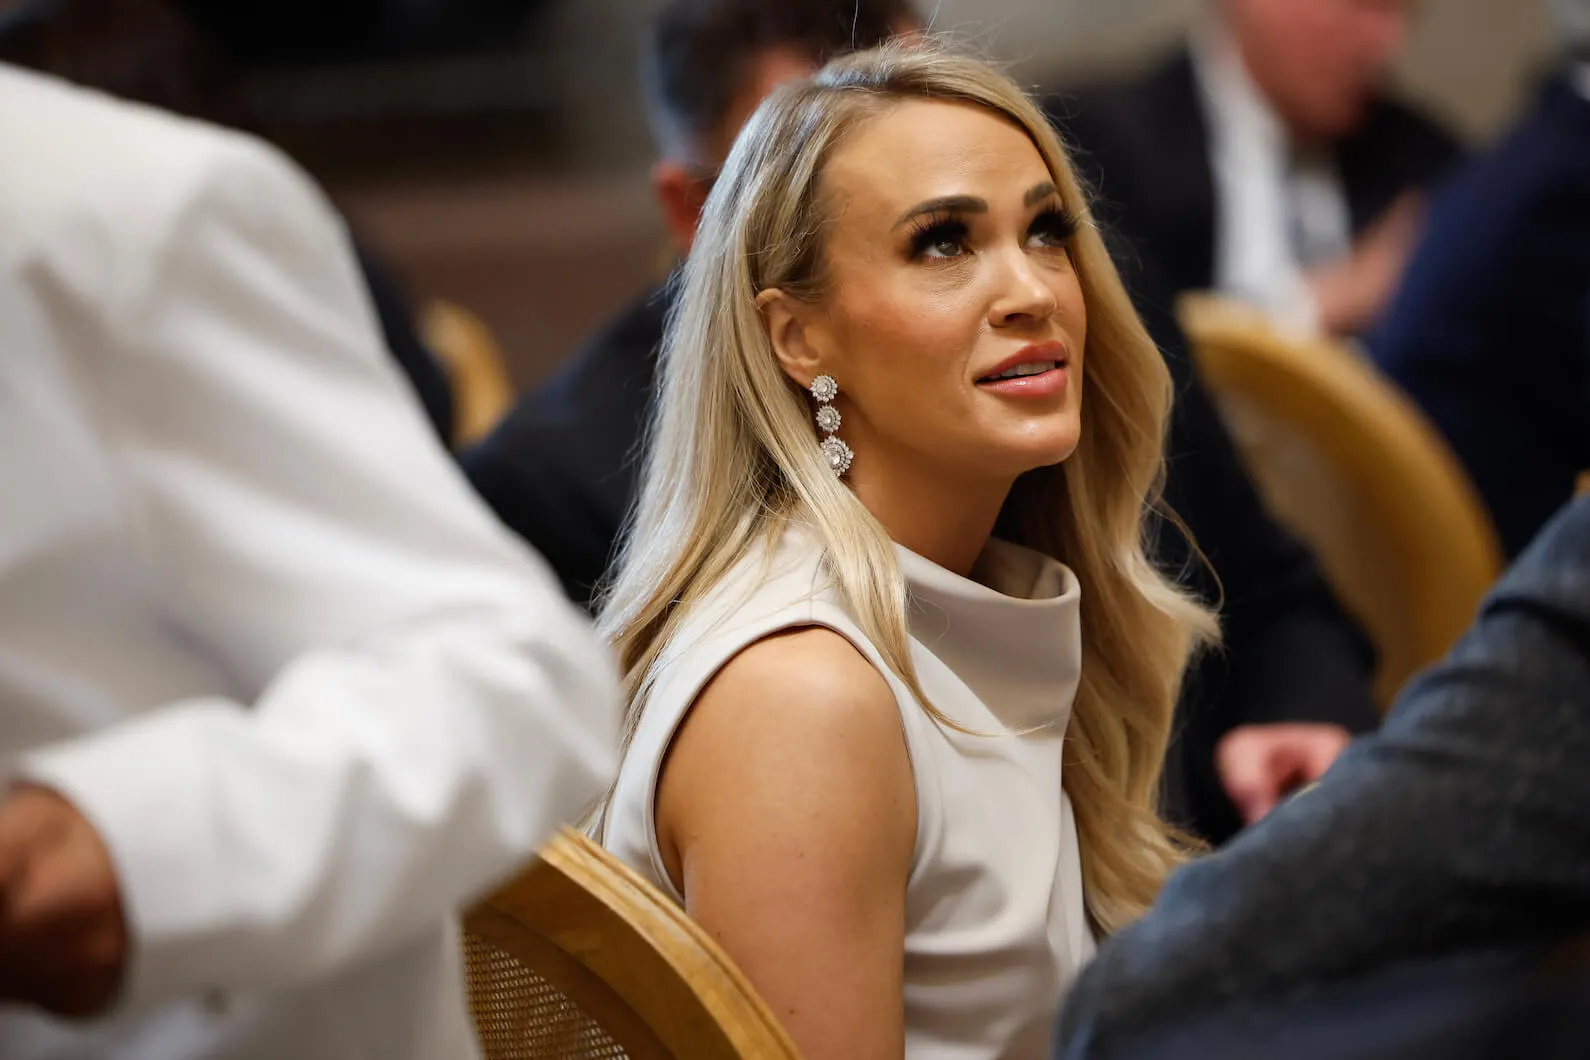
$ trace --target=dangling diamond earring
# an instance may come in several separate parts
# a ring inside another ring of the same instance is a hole
[[[824,374],[816,377],[810,385],[810,392],[819,404],[815,418],[817,426],[826,435],[819,448],[836,476],[841,477],[847,473],[853,463],[853,452],[845,442],[835,435],[841,424],[841,416],[838,409],[831,403],[838,397],[839,389],[837,383],[831,376]]]

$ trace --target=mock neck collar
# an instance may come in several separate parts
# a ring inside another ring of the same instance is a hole
[[[897,544],[897,558],[908,585],[910,635],[955,673],[1003,723],[1015,732],[1042,727],[1064,732],[1081,674],[1080,586],[1074,574],[1057,560],[1026,548],[996,539],[990,541],[975,568],[978,580],[962,577]]]

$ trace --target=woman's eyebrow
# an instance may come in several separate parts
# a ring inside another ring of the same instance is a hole
[[[989,213],[989,206],[986,200],[971,195],[953,195],[926,200],[912,207],[898,219],[891,230],[897,229],[911,220],[924,214],[943,213]]]
[[[891,230],[897,229],[915,218],[925,214],[944,213],[972,213],[985,214],[990,211],[987,201],[979,197],[968,195],[952,195],[926,200],[910,208],[896,221]],[[1031,187],[1024,196],[1024,205],[1029,207],[1058,193],[1057,186],[1051,181],[1044,181]]]

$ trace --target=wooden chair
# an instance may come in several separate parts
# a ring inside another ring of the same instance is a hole
[[[603,1060],[626,1057],[638,1060],[796,1060],[798,1053],[767,1007],[713,941],[668,898],[584,836],[566,829],[548,844],[532,867],[466,915],[464,944],[472,1010],[486,1060]]]
[[[427,306],[421,317],[421,331],[427,343],[442,362],[452,385],[455,406],[453,442],[455,446],[467,445],[485,436],[504,416],[514,401],[515,392],[499,348],[488,327],[472,312],[448,301],[436,301]]]
[[[1413,673],[1441,657],[1473,619],[1479,603],[1503,567],[1503,555],[1490,519],[1461,466],[1423,414],[1367,362],[1340,344],[1324,340],[1301,340],[1280,334],[1254,310],[1212,295],[1185,297],[1179,310],[1199,367],[1255,477],[1274,510],[1313,547],[1341,599],[1364,623],[1381,653],[1375,693],[1384,707]]]

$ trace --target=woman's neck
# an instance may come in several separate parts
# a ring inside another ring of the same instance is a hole
[[[956,574],[968,578],[990,538],[1010,488],[1011,483],[985,480],[970,481],[946,476],[939,469],[893,466],[864,466],[859,458],[849,477],[854,492],[897,544]]]

